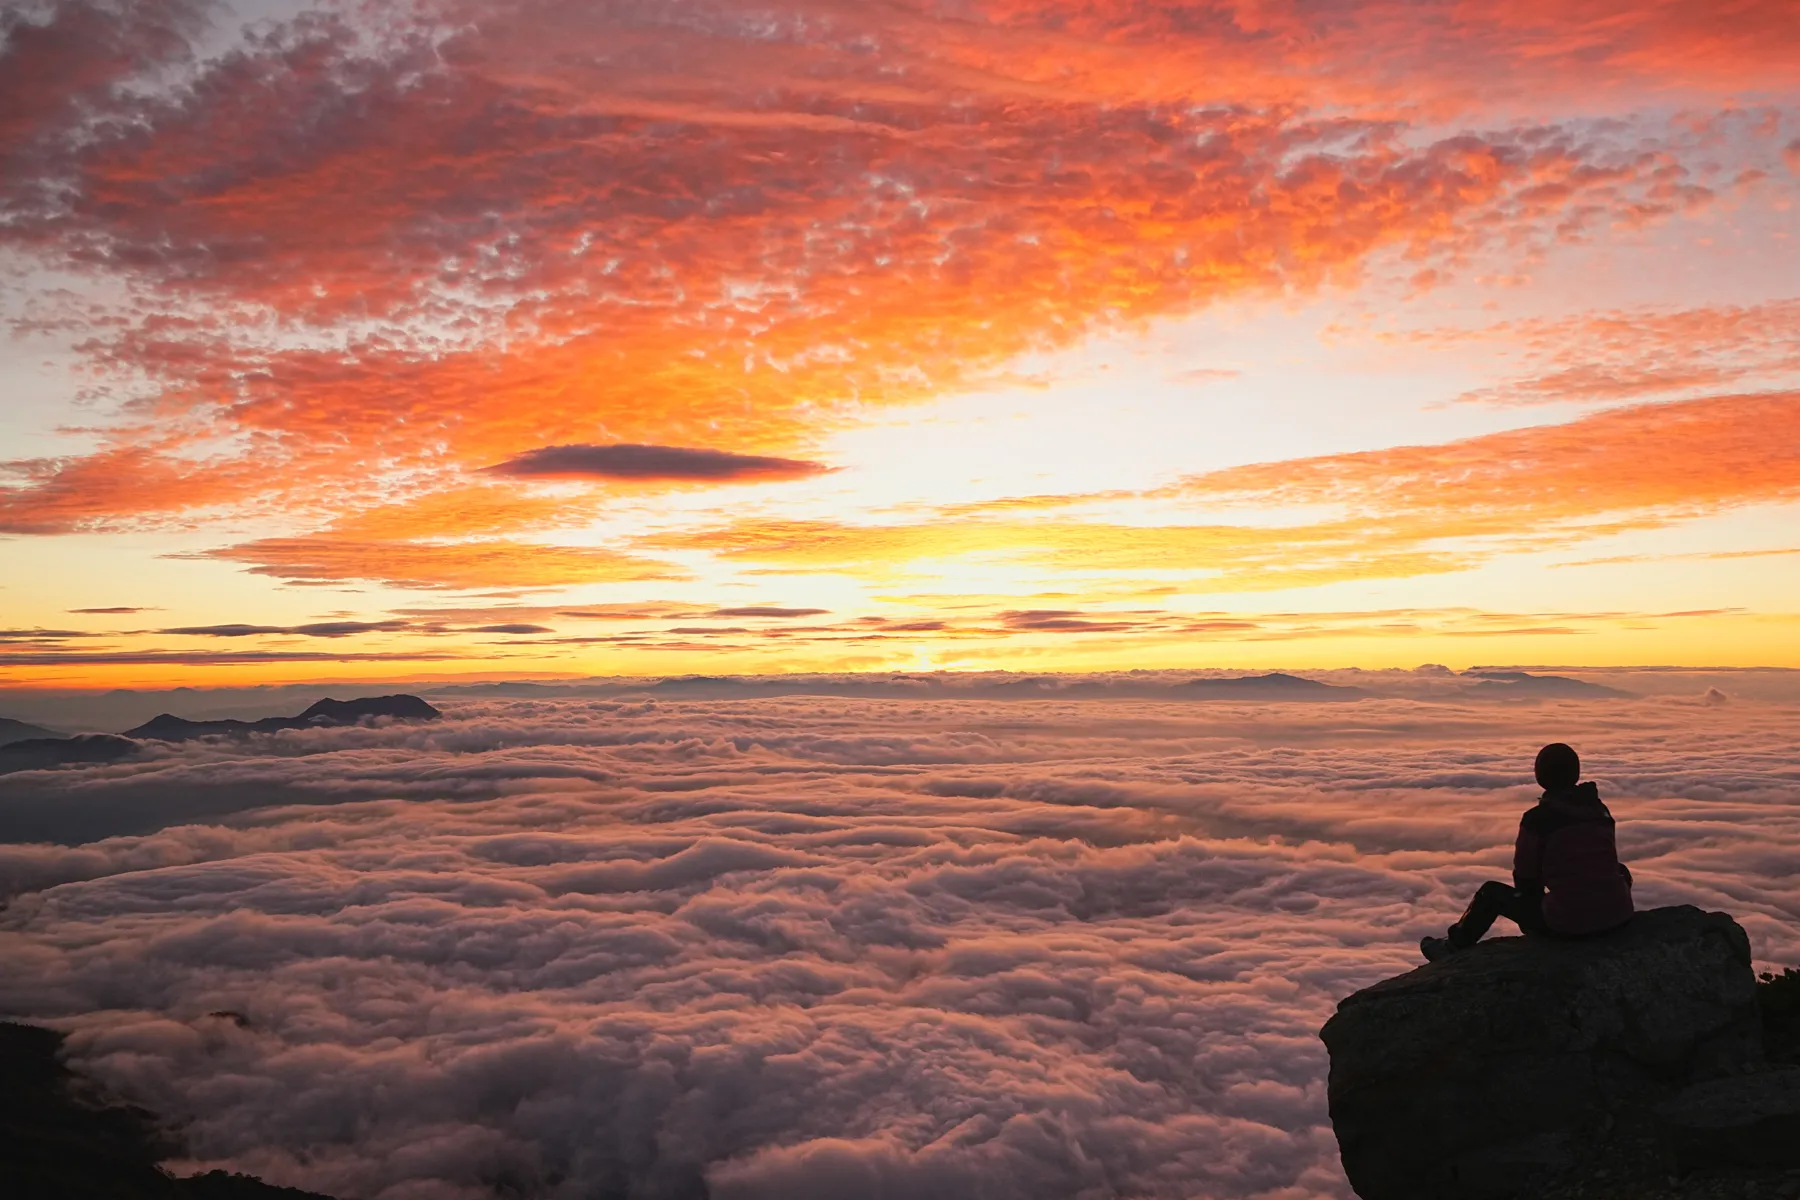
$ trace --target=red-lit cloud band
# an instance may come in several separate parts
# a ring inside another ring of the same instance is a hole
[[[1349,4],[1327,16],[1265,4],[1200,20],[1159,5],[996,5],[959,17],[900,7],[882,15],[804,3],[773,14],[722,6],[474,6],[391,20],[377,36],[325,15],[275,28],[223,58],[180,67],[195,13],[176,3],[113,10],[75,1],[12,20],[4,50],[12,101],[0,238],[49,265],[129,280],[140,298],[89,344],[98,367],[149,391],[96,453],[13,463],[14,485],[0,496],[0,527],[28,533],[115,527],[187,513],[267,507],[328,520],[375,486],[429,493],[499,461],[520,464],[571,445],[644,444],[789,460],[861,405],[921,400],[1023,351],[1246,292],[1349,278],[1384,249],[1444,265],[1494,245],[1564,237],[1591,221],[1643,221],[1708,202],[1714,185],[1674,158],[1554,120],[1492,132],[1411,128],[1372,99],[1361,116],[1352,101],[1453,43],[1483,62],[1590,60],[1641,84],[1686,43],[1690,69],[1727,50],[1772,87],[1788,79],[1772,3],[1709,18],[1682,5],[1406,9],[1416,33],[1392,41],[1399,8]],[[172,62],[177,83],[126,92],[120,84]],[[1118,68],[1148,45],[1163,48],[1130,72]],[[46,306],[42,322],[82,319]]]

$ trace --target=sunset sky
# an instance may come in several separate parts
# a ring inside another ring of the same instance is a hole
[[[0,19],[0,684],[53,687],[714,672],[1635,663],[1800,666],[1800,17],[1793,0],[521,0],[303,4],[276,0],[8,0]]]

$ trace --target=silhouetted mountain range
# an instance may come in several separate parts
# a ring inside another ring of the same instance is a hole
[[[447,687],[442,695],[531,697],[652,695],[674,699],[745,699],[785,696],[836,696],[871,699],[896,698],[1029,699],[1033,698],[1304,702],[1347,701],[1396,695],[1391,689],[1331,683],[1281,672],[1241,676],[1199,676],[1173,682],[1169,672],[1133,672],[1103,677],[1044,675],[945,678],[928,674],[769,676],[682,676],[651,680],[599,680],[562,683],[506,682]],[[342,701],[323,698],[295,717],[193,720],[163,713],[119,735],[50,736],[45,729],[0,717],[0,773],[70,764],[110,762],[131,755],[143,741],[181,742],[199,738],[350,725],[378,717],[411,722],[437,720],[441,712],[417,695],[399,694]],[[1625,698],[1632,693],[1570,677],[1477,667],[1462,673],[1442,672],[1452,690],[1432,699],[1543,700]]]
[[[1265,675],[1230,678],[1198,678],[1170,689],[1176,694],[1190,698],[1309,700],[1353,700],[1371,695],[1366,689],[1326,683],[1284,673],[1270,673]]]
[[[51,730],[39,726],[8,718],[0,717],[0,745],[31,739],[53,738],[57,735]]]
[[[1516,697],[1537,699],[1623,697],[1629,694],[1620,690],[1564,676],[1534,675],[1520,671],[1496,671],[1475,670],[1464,673],[1480,680],[1468,692],[1473,698]]]
[[[511,681],[449,686],[433,691],[440,696],[531,698],[656,696],[684,700],[721,700],[792,696],[834,696],[869,699],[1105,699],[1182,701],[1309,702],[1388,698],[1455,702],[1460,699],[1541,701],[1563,699],[1629,698],[1632,693],[1570,677],[1499,668],[1476,668],[1460,673],[1443,668],[1423,687],[1414,676],[1397,686],[1392,672],[1341,673],[1363,677],[1335,683],[1283,672],[1233,676],[1165,671],[1136,671],[1091,675],[1062,675],[893,673],[744,676],[687,675],[654,679],[599,678],[561,682]]]
[[[193,721],[165,713],[123,733],[125,737],[149,740],[182,741],[205,736],[240,735],[296,729],[353,725],[363,720],[384,717],[407,721],[427,721],[441,718],[440,711],[420,698],[403,694],[343,701],[327,698],[316,702],[297,717],[271,717],[252,722],[233,720]]]
[[[106,734],[92,734],[63,738],[55,737],[27,739],[0,745],[0,772],[45,769],[63,765],[107,763],[130,757],[140,749],[140,743],[130,738]]]
[[[0,1151],[0,1191],[10,1200],[75,1200],[88,1197],[109,1200],[330,1200],[320,1194],[266,1184],[252,1177],[217,1171],[189,1178],[176,1178],[164,1172],[157,1164],[182,1152],[179,1143],[159,1131],[152,1113],[110,1101],[89,1082],[73,1075],[61,1059],[62,1035],[53,1029],[0,1022]]]
[[[684,699],[717,699],[801,695],[836,695],[860,698],[917,697],[928,695],[970,699],[1051,698],[1202,700],[1212,699],[1306,701],[1362,699],[1373,694],[1363,688],[1325,683],[1282,672],[1253,676],[1196,678],[1180,683],[1122,678],[1091,679],[1078,676],[1046,675],[963,681],[948,689],[935,677],[902,675],[861,677],[851,676],[738,677],[694,675],[608,687],[607,694],[646,693]],[[516,685],[485,685],[509,694],[518,694]],[[451,691],[479,693],[483,684]]]
[[[399,694],[342,701],[329,698],[320,700],[295,717],[273,717],[250,722],[234,720],[192,721],[165,713],[120,735],[94,734],[69,737],[31,737],[0,744],[0,772],[47,769],[55,766],[115,762],[138,753],[145,741],[180,742],[208,736],[242,736],[286,730],[346,726],[381,717],[404,721],[427,721],[441,718],[440,711],[417,696]]]

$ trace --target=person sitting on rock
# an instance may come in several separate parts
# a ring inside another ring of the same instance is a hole
[[[1627,922],[1633,913],[1630,872],[1617,858],[1614,821],[1592,782],[1580,782],[1580,761],[1576,751],[1564,743],[1545,745],[1535,759],[1535,776],[1544,791],[1539,803],[1522,816],[1515,846],[1512,886],[1495,880],[1483,883],[1446,937],[1426,936],[1419,947],[1430,962],[1474,945],[1501,915],[1513,920],[1527,935],[1576,937],[1608,931]]]

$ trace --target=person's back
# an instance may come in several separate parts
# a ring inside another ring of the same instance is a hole
[[[1546,792],[1538,805],[1523,815],[1515,848],[1514,875],[1516,888],[1522,891],[1541,886],[1543,924],[1554,933],[1573,936],[1600,932],[1623,924],[1633,913],[1630,877],[1617,857],[1614,821],[1592,781]]]
[[[1500,915],[1510,918],[1524,933],[1557,936],[1580,936],[1614,929],[1632,917],[1631,875],[1617,858],[1614,821],[1593,783],[1580,783],[1580,758],[1569,745],[1558,743],[1542,747],[1533,768],[1543,792],[1539,803],[1523,815],[1515,844],[1512,886],[1494,880],[1480,886],[1462,917],[1443,937],[1424,937],[1419,946],[1429,961],[1474,945]]]

